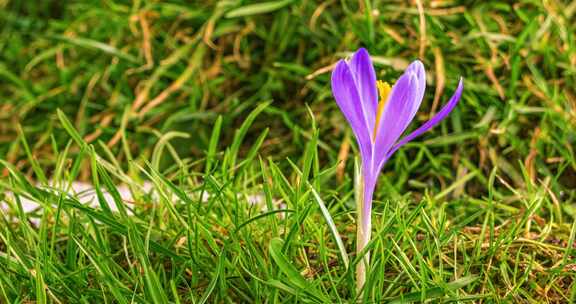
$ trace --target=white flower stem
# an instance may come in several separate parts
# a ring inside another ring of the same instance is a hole
[[[366,202],[364,200],[364,191],[365,183],[363,178],[359,171],[357,170],[355,190],[355,194],[357,203],[357,241],[356,252],[357,256],[360,256],[370,240],[371,234],[371,213],[369,209],[366,215],[364,213],[364,206]],[[370,256],[370,252],[365,252],[362,261],[357,264],[356,273],[356,289],[358,297],[360,297],[366,281],[367,271],[369,264]]]

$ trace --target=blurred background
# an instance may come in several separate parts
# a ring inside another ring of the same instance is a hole
[[[461,103],[447,121],[409,146],[392,159],[385,172],[399,172],[389,182],[398,193],[408,190],[419,192],[430,186],[441,188],[473,171],[478,172],[458,187],[456,196],[464,192],[475,196],[485,192],[487,175],[497,166],[500,178],[512,188],[526,188],[529,184],[546,182],[560,200],[574,202],[576,183],[576,161],[574,155],[576,136],[576,80],[575,1],[469,1],[435,0],[397,1],[335,1],[284,0],[267,2],[243,1],[26,1],[0,0],[0,156],[28,175],[33,171],[25,154],[30,152],[49,176],[59,152],[71,140],[55,116],[58,108],[64,112],[87,143],[93,143],[98,151],[106,146],[122,166],[128,152],[139,160],[147,159],[162,133],[179,130],[192,136],[187,139],[173,139],[178,153],[192,162],[204,156],[216,118],[222,115],[223,123],[220,147],[225,148],[250,111],[264,102],[272,102],[256,119],[245,141],[246,151],[266,127],[269,131],[259,153],[279,160],[299,157],[311,134],[312,116],[320,131],[321,165],[330,166],[343,161],[339,176],[351,171],[355,145],[350,131],[331,96],[329,78],[334,63],[362,46],[372,53],[379,79],[392,83],[410,61],[419,58],[427,67],[428,87],[422,107],[411,129],[429,118],[452,95],[459,77],[465,77],[465,91]],[[25,137],[30,149],[27,153],[20,143]],[[89,167],[84,167],[80,179],[87,179]],[[162,164],[170,166],[169,156]]]

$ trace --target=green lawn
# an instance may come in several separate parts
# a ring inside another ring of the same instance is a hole
[[[436,303],[570,303],[576,301],[576,1],[340,0],[187,1],[133,0],[40,1],[0,0],[0,259],[0,303],[291,303],[295,302]],[[393,83],[410,61],[420,58],[427,68],[428,90],[411,130],[425,121],[449,99],[461,75],[466,81],[462,101],[445,122],[398,151],[384,168],[375,193],[370,271],[364,293],[360,297],[354,288],[355,246],[354,158],[358,153],[354,138],[330,91],[330,72],[335,62],[363,46],[372,53],[379,79]],[[72,189],[73,182],[89,183],[96,189],[91,204]],[[129,190],[130,199],[123,198],[120,188]],[[31,202],[38,205],[31,211],[23,207]]]

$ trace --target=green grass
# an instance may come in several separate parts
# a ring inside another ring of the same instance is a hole
[[[424,18],[412,1],[148,1],[0,1],[0,197],[8,206],[0,211],[0,303],[138,303],[387,302],[568,303],[576,301],[576,30],[574,1],[436,1],[423,1]],[[397,152],[384,169],[375,195],[371,268],[363,298],[357,299],[353,270],[359,260],[355,255],[354,140],[329,91],[330,65],[362,45],[373,54],[379,78],[392,83],[409,61],[420,57],[428,71],[428,90],[414,126],[426,120],[452,94],[459,76],[466,78],[462,102],[443,124]],[[79,180],[92,183],[99,193],[99,209],[79,203],[79,194],[68,194],[71,182]],[[135,201],[123,202],[116,190],[121,183],[130,187]],[[22,212],[23,198],[37,200],[42,207],[31,213]],[[113,212],[104,201],[104,191],[113,195],[118,212]],[[142,188],[145,181],[153,183],[152,191]],[[249,202],[259,196],[259,205]]]

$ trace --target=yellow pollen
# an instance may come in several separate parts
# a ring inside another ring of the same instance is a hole
[[[377,113],[375,123],[373,135],[373,140],[375,140],[379,123],[379,121],[383,112],[384,107],[386,103],[391,90],[391,86],[386,82],[385,82],[378,80],[377,83],[377,87],[379,92],[380,98],[378,105]]]

